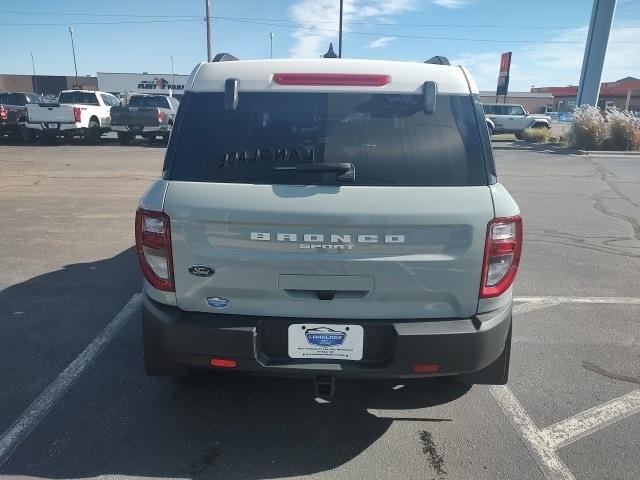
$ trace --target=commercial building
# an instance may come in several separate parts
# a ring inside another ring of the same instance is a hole
[[[129,93],[139,93],[171,95],[178,98],[182,96],[189,75],[167,74],[129,73],[115,73],[97,72],[97,82],[100,90],[114,94]]]
[[[509,92],[506,97],[500,96],[498,100],[499,103],[507,103],[520,104],[528,111],[535,114],[544,113],[553,105],[553,95],[549,93],[516,92]],[[481,91],[480,95],[482,103],[496,103],[496,95],[495,91]]]
[[[614,82],[606,82],[601,84],[598,105],[601,109],[612,105],[624,110],[628,110],[640,113],[640,79],[632,77],[626,77]],[[560,112],[572,111],[575,106],[578,86],[570,86],[561,87],[534,87],[530,90],[536,93],[548,93],[553,95],[553,109]]]
[[[97,89],[97,77],[88,76],[78,77],[76,82],[76,76],[30,75],[22,75],[0,74],[0,91],[14,91],[39,93],[45,95],[56,95],[63,90],[78,88],[93,90]]]

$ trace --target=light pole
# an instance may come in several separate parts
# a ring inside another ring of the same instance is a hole
[[[72,50],[73,54],[74,65],[75,73],[75,88],[78,88],[78,80],[77,67],[76,60],[74,43],[73,34],[73,27],[69,25],[69,31],[71,39]]]
[[[175,83],[174,66],[174,57],[172,56],[170,56],[171,64],[172,82],[173,88],[175,88]]]
[[[210,62],[212,61],[211,37],[211,13],[210,0],[205,0],[206,17],[205,18],[206,22],[207,42],[207,61]]]
[[[338,58],[342,58],[342,45],[343,13],[343,0],[340,0],[339,19],[339,47]]]
[[[270,32],[270,58],[273,59],[273,41],[274,33],[272,32]]]
[[[34,93],[38,93],[37,90],[37,80],[35,66],[34,57],[32,52],[30,52],[32,63],[33,75],[34,75],[33,79],[34,83]]]

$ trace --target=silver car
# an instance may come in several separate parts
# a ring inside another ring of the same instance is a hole
[[[331,394],[335,377],[393,378],[451,376],[468,383],[502,384],[507,382],[511,340],[512,285],[519,265],[523,235],[519,207],[498,180],[477,85],[463,67],[436,64],[344,59],[239,61],[228,55],[197,66],[189,78],[165,158],[162,175],[142,197],[136,219],[137,252],[144,277],[144,354],[146,370],[149,375],[184,375],[202,369],[272,375],[296,375],[316,378],[319,394]]]

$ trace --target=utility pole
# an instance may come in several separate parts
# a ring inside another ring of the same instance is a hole
[[[343,18],[343,0],[340,0],[339,19],[339,47],[338,58],[342,58],[342,40]]]
[[[576,101],[576,106],[585,105],[597,106],[599,94],[602,71],[614,14],[616,5],[616,0],[594,0],[588,35],[585,47],[585,51],[580,78]]]
[[[34,89],[34,93],[38,93],[37,90],[37,80],[35,66],[34,57],[32,52],[30,52],[32,63],[33,75]]]
[[[172,87],[173,85],[175,89],[175,83],[174,66],[174,57],[172,56],[170,56],[171,64],[172,82]]]
[[[270,58],[273,59],[273,39],[274,35],[273,32],[270,32]]]
[[[69,26],[69,30],[71,39],[72,48],[74,64],[75,74],[75,87],[73,88],[78,88],[78,80],[77,67],[76,60],[74,43],[73,34],[73,27]]]
[[[206,19],[207,49],[207,61],[210,62],[212,61],[211,37],[211,13],[210,0],[205,0],[206,16],[205,21]]]

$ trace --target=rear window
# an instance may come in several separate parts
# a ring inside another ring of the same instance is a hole
[[[167,157],[165,176],[173,180],[209,182],[262,184],[317,184],[431,186],[486,185],[487,181],[479,130],[471,97],[459,95],[438,95],[435,114],[427,115],[422,110],[422,96],[411,94],[240,92],[237,111],[225,111],[223,93],[189,93],[182,115],[179,136],[174,136]],[[292,167],[311,163],[351,163],[355,171],[355,181],[345,182],[334,172],[306,172],[275,167]]]
[[[25,95],[18,93],[3,93],[5,94],[0,93],[0,103],[8,105],[19,106],[23,106],[26,104],[25,99]]]
[[[134,107],[140,107],[163,108],[169,108],[166,97],[160,96],[132,96],[129,102],[129,106]]]
[[[74,104],[95,105],[99,105],[99,103],[95,93],[89,92],[76,91],[74,92],[62,92],[59,97],[59,104]]]

